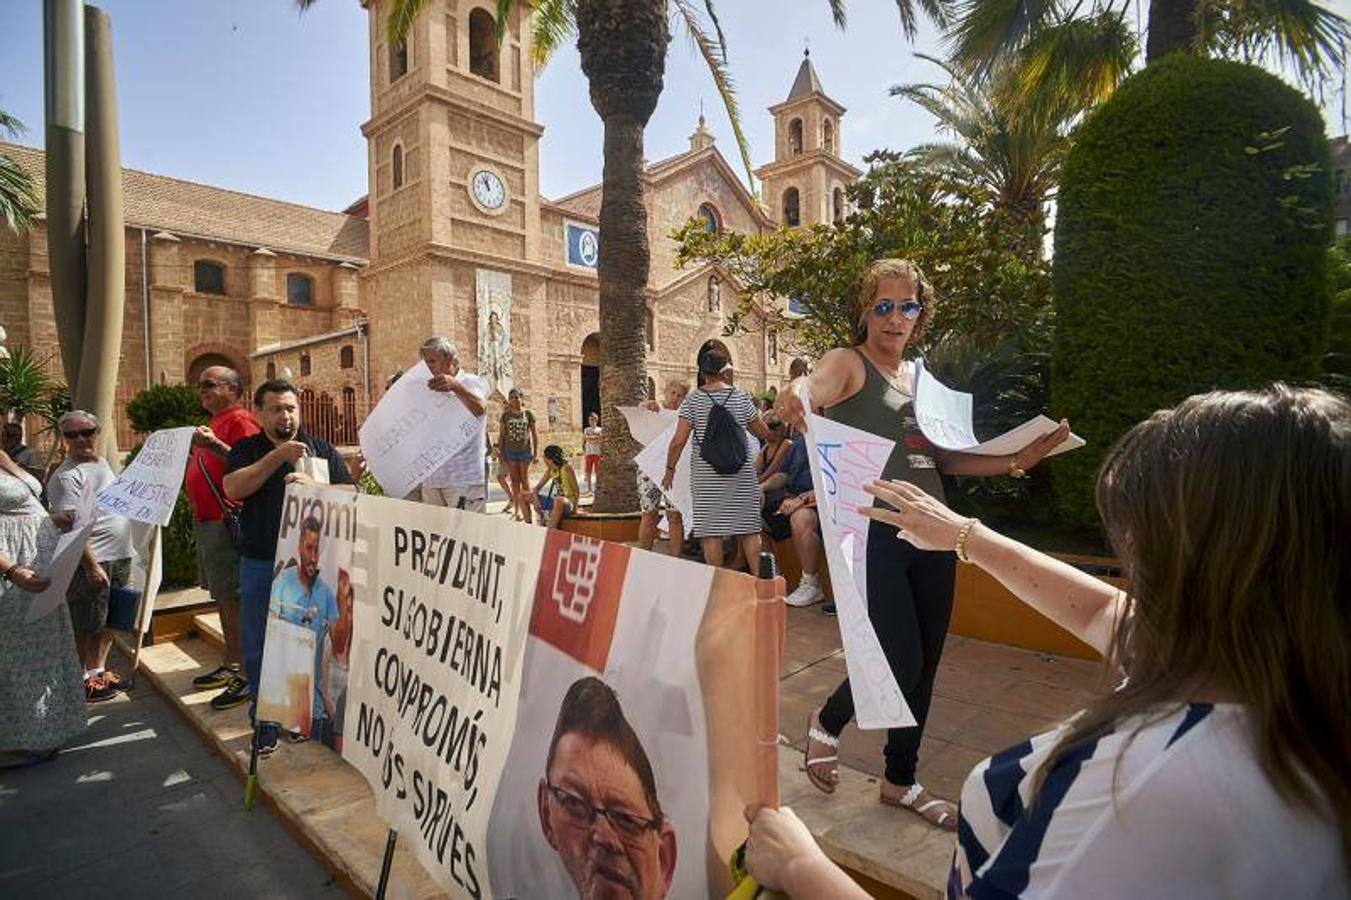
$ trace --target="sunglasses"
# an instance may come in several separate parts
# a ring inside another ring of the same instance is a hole
[[[63,437],[69,440],[74,440],[82,438],[90,438],[98,433],[98,428],[88,428],[84,429],[71,431],[62,431]]]
[[[230,382],[220,381],[215,381],[208,379],[204,379],[199,382],[197,386],[199,391],[203,391],[212,390],[218,387],[222,387],[230,385]]]
[[[898,309],[905,318],[912,321],[918,318],[923,308],[922,304],[916,300],[909,299],[898,302],[891,299],[884,298],[877,301],[872,308],[873,314],[879,317],[885,317],[890,315]]]

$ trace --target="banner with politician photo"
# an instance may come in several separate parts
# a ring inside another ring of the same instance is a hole
[[[257,709],[257,720],[278,723],[281,728],[297,736],[320,741],[337,751],[342,749],[350,655],[355,631],[353,565],[356,529],[356,494],[321,485],[289,484],[284,501],[272,584]]]
[[[493,897],[507,898],[630,896],[647,898],[725,896],[731,887],[727,858],[747,837],[743,811],[748,802],[777,803],[777,683],[782,624],[781,584],[553,530],[543,548],[530,623],[515,732],[494,805],[488,841],[488,862]]]

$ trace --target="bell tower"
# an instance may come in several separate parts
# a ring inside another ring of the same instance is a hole
[[[841,149],[841,120],[847,110],[826,95],[810,58],[810,50],[804,50],[804,56],[786,101],[769,108],[775,124],[775,159],[755,172],[762,183],[763,200],[778,224],[789,227],[837,223],[847,214],[843,187],[863,173],[843,160]]]

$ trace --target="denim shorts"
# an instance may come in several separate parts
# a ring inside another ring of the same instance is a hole
[[[534,455],[528,450],[517,451],[505,450],[503,452],[507,461],[511,463],[528,463],[532,461]]]
[[[546,513],[551,511],[556,500],[562,507],[562,516],[566,517],[573,512],[570,502],[565,498],[540,495],[539,500],[540,510]]]

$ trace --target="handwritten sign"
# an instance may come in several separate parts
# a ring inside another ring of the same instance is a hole
[[[1036,439],[1055,430],[1059,424],[1046,416],[1040,415],[989,441],[981,442],[975,436],[972,421],[972,394],[950,389],[925,370],[922,361],[917,361],[914,406],[917,423],[926,438],[934,444],[945,449],[980,455],[1004,456],[1015,453]],[[1055,455],[1085,446],[1085,440],[1071,433],[1047,455]]]
[[[639,444],[645,447],[656,441],[676,422],[678,417],[675,410],[663,409],[656,411],[636,406],[621,406],[617,408],[625,418],[632,436]]]
[[[870,521],[857,507],[872,505],[872,498],[863,487],[879,477],[895,442],[809,413],[806,437],[813,481],[854,704],[857,725],[864,729],[907,727],[916,724],[883,651],[867,612],[867,538]]]
[[[388,496],[405,497],[478,434],[478,420],[454,393],[433,391],[426,385],[432,375],[424,360],[420,361],[405,373],[382,398],[360,428],[359,440],[367,465]]]
[[[115,480],[98,493],[97,504],[109,512],[137,522],[165,526],[169,524],[181,487],[195,429],[189,426],[158,431],[149,436],[133,461]]]
[[[74,511],[75,519],[70,529],[59,537],[47,570],[44,574],[51,579],[46,589],[35,595],[29,607],[25,621],[31,623],[44,617],[66,602],[66,593],[77,567],[81,564],[85,547],[97,515],[95,493],[92,489],[92,482],[86,480]]]

